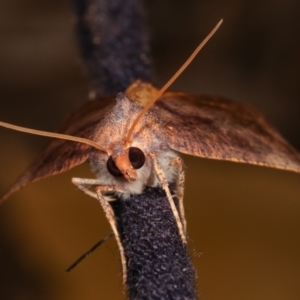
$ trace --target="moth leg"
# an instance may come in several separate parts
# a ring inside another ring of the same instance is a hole
[[[125,255],[123,246],[122,245],[119,233],[117,228],[117,224],[114,212],[111,206],[107,200],[103,193],[111,191],[122,191],[116,186],[99,186],[97,187],[96,188],[96,193],[99,201],[104,211],[106,217],[112,229],[115,236],[120,253],[123,273],[123,283],[125,284],[127,277],[127,271]]]
[[[99,186],[101,185],[101,181],[98,179],[94,179],[76,178],[72,178],[72,183],[81,191],[89,196],[98,200],[98,197],[96,193],[90,190],[91,187],[94,186]],[[107,197],[106,196],[107,201],[113,201],[114,199]]]
[[[184,195],[185,176],[184,167],[182,159],[178,156],[177,156],[170,162],[170,166],[175,166],[177,169],[178,173],[176,183],[176,193],[179,203],[179,212],[184,229],[186,235],[187,224],[185,216],[184,205],[183,201]]]
[[[187,244],[185,232],[183,225],[176,207],[171,194],[168,183],[165,177],[164,173],[157,160],[157,156],[153,153],[148,154],[150,155],[150,156],[153,160],[155,172],[162,187],[166,193],[171,209],[178,227],[179,233],[181,237],[183,243]]]
[[[119,233],[117,229],[117,225],[114,212],[109,203],[112,200],[104,195],[103,193],[112,191],[114,192],[118,191],[119,192],[124,192],[119,187],[115,186],[101,186],[101,183],[99,179],[72,178],[72,183],[80,190],[86,194],[92,197],[97,199],[100,203],[104,211],[106,217],[112,229],[115,236],[120,253],[123,273],[123,281],[125,284],[127,272],[125,256],[123,246],[122,246]],[[90,186],[96,186],[96,193],[89,190]]]

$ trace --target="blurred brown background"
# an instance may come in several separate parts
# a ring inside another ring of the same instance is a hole
[[[201,299],[268,299],[300,300],[300,175],[258,167],[184,157],[187,166],[186,205],[191,254],[197,270]],[[300,58],[299,20],[300,2],[295,0],[278,1],[274,0],[252,1],[222,0],[184,1],[147,1],[149,23],[158,82],[161,86],[182,63],[220,18],[224,18],[224,25],[175,84],[172,90],[220,95],[253,104],[263,111],[293,145],[300,151],[300,87],[299,80]],[[105,244],[69,274],[64,271],[77,257],[110,231],[109,227],[97,202],[76,191],[69,181],[72,176],[92,177],[86,165],[65,174],[42,181],[21,191],[0,207],[0,299],[56,299],[124,299],[117,248],[113,239]],[[87,90],[73,34],[71,5],[69,1],[0,0],[0,120],[46,130],[54,130],[70,111],[86,101]],[[0,129],[0,193],[4,192],[47,143],[47,139]]]

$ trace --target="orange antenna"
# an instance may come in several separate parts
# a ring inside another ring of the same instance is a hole
[[[15,125],[3,122],[0,121],[0,126],[18,131],[36,135],[49,137],[66,140],[86,144],[106,153],[108,151],[107,150],[93,141],[88,139],[69,135],[56,133],[32,129]]]
[[[223,22],[223,19],[221,19],[211,32],[208,35],[198,46],[186,61],[171,78],[158,92],[154,98],[150,101],[148,103],[139,114],[131,126],[125,139],[125,141],[129,142],[135,127],[138,123],[142,117],[152,106],[162,95],[170,86],[176,80],[192,61],[199,52],[203,47],[215,33]]]

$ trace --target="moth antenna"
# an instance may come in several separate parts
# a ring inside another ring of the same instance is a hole
[[[125,142],[129,142],[135,127],[138,123],[142,117],[152,106],[162,95],[174,82],[181,74],[193,60],[195,57],[199,52],[215,33],[223,22],[222,18],[208,35],[198,46],[186,61],[168,81],[157,93],[155,97],[150,101],[148,103],[139,114],[136,118],[131,126],[125,139]]]
[[[103,147],[99,145],[91,140],[84,138],[69,135],[56,133],[32,129],[15,125],[0,121],[0,126],[14,130],[31,134],[36,135],[42,136],[49,137],[66,140],[86,144],[106,153],[108,151]]]

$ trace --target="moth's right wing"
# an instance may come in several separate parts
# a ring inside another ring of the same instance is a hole
[[[0,199],[0,203],[6,199],[15,192],[31,183],[35,182],[46,177],[64,172],[86,161],[88,157],[90,146],[85,144],[57,139],[53,139],[40,155],[15,182],[11,187]],[[109,109],[115,104],[111,97],[88,101],[83,107],[73,112],[59,131],[61,133],[85,138],[89,139],[93,139],[95,129],[97,125],[103,118]]]

